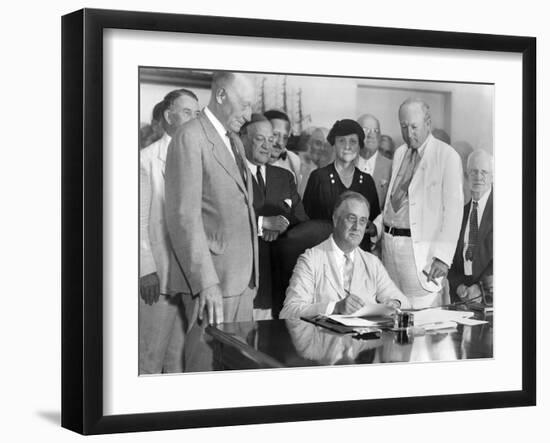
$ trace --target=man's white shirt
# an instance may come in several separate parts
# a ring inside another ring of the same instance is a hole
[[[374,172],[376,161],[378,155],[378,151],[377,151],[368,159],[366,159],[359,155],[357,161],[356,166],[360,171],[368,174],[372,176]]]

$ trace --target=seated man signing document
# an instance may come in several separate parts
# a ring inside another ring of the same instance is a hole
[[[394,308],[408,308],[409,304],[406,298],[391,280],[379,259],[373,255],[359,248],[369,219],[369,203],[361,194],[350,191],[341,194],[335,205],[333,213],[334,233],[326,240],[302,254],[297,261],[286,295],[284,306],[279,318],[297,318],[305,316],[340,314],[347,315],[355,313],[367,304],[382,303]]]

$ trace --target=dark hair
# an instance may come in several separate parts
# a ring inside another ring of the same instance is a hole
[[[290,124],[290,120],[287,114],[282,111],[273,109],[265,112],[264,115],[268,120],[278,119],[286,121]]]
[[[152,122],[162,123],[161,122],[163,117],[164,107],[165,106],[164,101],[161,101],[154,106],[152,113]]]
[[[155,115],[159,116],[158,120],[163,126],[167,125],[164,116],[164,112],[170,108],[179,97],[186,96],[190,97],[198,102],[197,96],[191,91],[187,89],[183,89],[174,90],[165,95],[164,99],[156,105],[153,110],[153,119],[155,119]]]
[[[164,110],[168,109],[178,98],[184,96],[188,96],[197,101],[198,102],[199,101],[197,96],[191,91],[183,88],[181,89],[171,91],[167,94],[165,96],[163,100],[165,106]]]
[[[263,115],[259,113],[252,113],[251,116],[250,121],[246,122],[241,128],[239,132],[241,136],[247,134],[247,128],[252,124],[259,122],[268,122],[269,124],[269,120]]]
[[[334,147],[336,136],[342,136],[354,134],[357,134],[359,141],[360,148],[364,147],[365,134],[362,128],[355,120],[349,119],[343,119],[335,122],[329,133],[327,137],[327,141]]]
[[[370,215],[370,210],[371,210],[369,202],[366,197],[359,193],[354,191],[346,191],[339,195],[334,205],[333,212],[333,217],[335,216],[339,208],[348,200],[354,200],[359,201],[365,203]]]

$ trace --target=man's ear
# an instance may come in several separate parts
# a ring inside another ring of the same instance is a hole
[[[223,88],[219,88],[216,93],[216,101],[218,104],[222,104],[226,97],[226,90]]]
[[[172,124],[171,117],[171,111],[168,109],[166,109],[163,113],[163,117],[166,122],[170,125]]]

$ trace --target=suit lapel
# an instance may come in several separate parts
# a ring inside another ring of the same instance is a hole
[[[364,280],[364,271],[366,267],[366,262],[364,267],[361,263],[364,261],[363,256],[359,248],[357,248],[355,254],[355,258],[354,262],[353,273],[351,283],[350,292],[356,295],[360,296],[361,292],[364,288],[364,284],[362,283]]]
[[[378,182],[379,184],[379,178],[381,174],[380,171],[381,166],[380,157],[381,157],[380,153],[375,154],[377,155],[372,175],[373,179],[377,185]]]
[[[171,137],[167,134],[164,134],[162,138],[158,141],[157,157],[160,165],[163,178],[165,178],[165,173],[166,159],[168,147],[171,141]]]
[[[277,168],[266,163],[266,178],[265,182],[266,190],[266,201],[270,201],[274,202],[277,201],[280,194],[279,193],[281,190],[280,175],[276,173],[277,172],[273,169]]]
[[[211,144],[214,157],[225,171],[234,179],[238,186],[245,195],[249,195],[248,191],[244,184],[235,160],[230,153],[225,143],[221,138],[212,124],[205,115],[202,114],[198,117],[200,122],[203,127],[206,137]],[[244,159],[244,150],[239,142],[237,147]],[[247,170],[248,177],[250,175]]]
[[[276,177],[273,175],[272,171],[273,167],[271,165],[267,164],[265,166],[266,175],[265,180],[265,186],[266,190],[265,199],[268,201],[270,201],[271,194],[274,187],[274,182],[276,181]]]
[[[471,204],[471,199],[470,202],[464,206],[463,216],[460,234],[459,238],[455,252],[455,256],[454,261],[456,261],[456,265],[457,265],[460,273],[463,274],[464,272],[464,259],[463,254],[465,238],[464,238],[466,226],[467,226],[469,213]]]
[[[254,208],[256,212],[256,216],[261,215],[260,213],[265,203],[265,198],[261,191],[257,182],[255,178],[253,176],[251,180],[252,181],[253,189],[253,196]],[[267,172],[266,175],[267,177]]]
[[[336,265],[336,261],[333,256],[335,252],[334,251],[332,246],[332,242],[329,237],[325,242],[324,246],[326,253],[327,260],[324,264],[324,274],[325,278],[330,284],[337,295],[339,299],[344,299],[346,295],[343,286],[342,277],[339,270]]]
[[[491,188],[490,194],[487,201],[479,226],[478,234],[479,238],[485,238],[489,229],[492,224],[491,222],[493,218],[493,192]]]
[[[429,138],[424,149],[422,156],[419,162],[409,185],[409,191],[414,188],[418,186],[425,187],[424,179],[425,175],[424,173],[426,168],[428,164],[431,160],[435,148],[432,142],[433,142],[432,137],[434,136],[428,135]]]
[[[331,264],[325,263],[324,268],[324,274],[329,283],[333,288],[339,299],[345,298],[345,292],[342,285],[338,270]],[[333,261],[330,262],[333,263]]]

